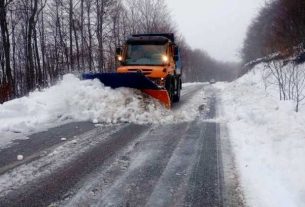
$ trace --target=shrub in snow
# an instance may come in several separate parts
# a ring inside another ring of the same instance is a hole
[[[298,112],[300,107],[301,102],[305,99],[305,65],[297,65],[293,63],[287,63],[281,60],[274,60],[265,64],[265,69],[263,72],[263,77],[265,88],[268,88],[271,84],[277,87],[278,92],[280,100],[293,100],[295,103],[295,111]]]

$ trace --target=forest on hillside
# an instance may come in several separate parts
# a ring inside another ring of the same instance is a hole
[[[189,80],[197,82],[207,82],[213,79],[216,81],[231,81],[235,80],[238,76],[241,67],[240,63],[232,62],[223,62],[215,59],[209,56],[209,54],[201,49],[191,49],[185,48],[187,56],[183,58],[187,61],[185,61],[185,66],[184,64],[185,69],[190,69],[185,71],[184,75],[186,80]]]
[[[163,32],[174,32],[175,30],[168,12],[164,1],[156,0],[127,0],[123,1],[119,0],[16,0],[0,0],[0,25],[1,29],[0,48],[0,84],[2,88],[9,92],[11,97],[20,97],[37,88],[47,87],[57,81],[60,76],[66,73],[88,71],[93,71],[106,72],[114,70],[115,66],[115,50],[129,34],[136,33]]]
[[[259,13],[259,14],[252,22],[248,30],[246,39],[245,39],[243,48],[241,52],[243,61],[246,63],[254,60],[260,58],[276,53],[283,57],[287,57],[302,53],[305,47],[305,0],[274,0],[266,3]]]
[[[253,21],[249,28],[242,52],[244,64],[246,63],[241,74],[243,74],[251,70],[254,66],[263,62],[264,68],[262,71],[262,78],[266,89],[270,87],[275,87],[278,92],[278,96],[280,100],[288,100],[296,103],[295,110],[297,112],[299,111],[305,100],[305,70],[304,66],[305,58],[305,0],[275,0],[266,4],[261,10],[258,16]]]
[[[232,64],[219,63],[201,50],[194,50],[188,46],[182,35],[184,31],[178,32],[175,23],[172,19],[165,0],[35,0],[0,0],[0,103],[10,99],[23,96],[34,90],[44,88],[54,84],[66,73],[80,73],[85,71],[108,72],[115,71],[117,64],[115,60],[115,51],[129,35],[139,33],[167,33],[172,32],[176,34],[177,42],[181,50],[184,73],[183,81],[206,81],[214,77],[217,81],[229,76],[231,81],[235,73],[230,71],[235,69],[236,65]]]

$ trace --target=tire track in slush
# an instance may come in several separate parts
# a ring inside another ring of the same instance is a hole
[[[217,130],[219,125],[216,123],[205,122],[201,117],[192,122],[160,126],[149,132],[139,140],[137,140],[137,144],[132,153],[128,158],[130,162],[126,170],[114,179],[106,186],[102,184],[86,188],[90,191],[94,189],[98,186],[104,190],[100,193],[95,194],[95,199],[93,202],[91,195],[80,195],[69,204],[69,206],[78,206],[77,203],[86,203],[86,198],[90,206],[128,206],[132,207],[141,206],[165,206],[223,206],[222,189],[223,178],[222,177],[222,167],[220,155],[219,142]],[[210,109],[204,116],[209,119],[214,117],[215,113],[215,107],[211,106]],[[209,104],[215,104],[214,99],[209,99]]]
[[[45,179],[37,181],[28,185],[21,189],[11,192],[5,197],[0,199],[0,206],[11,206],[9,207],[18,206],[47,206],[53,202],[63,199],[62,196],[78,182],[83,177],[90,173],[95,169],[104,164],[104,161],[111,157],[119,150],[138,137],[144,131],[148,130],[149,126],[129,124],[129,127],[126,127],[111,136],[111,138],[95,146],[93,149],[82,155],[72,163],[70,163],[58,169]]]
[[[56,169],[47,177],[35,180],[1,198],[0,199],[0,206],[48,206],[56,203],[66,205],[77,206],[78,199],[84,199],[81,203],[90,206],[167,206],[223,206],[222,195],[222,167],[220,155],[219,140],[217,131],[219,127],[217,123],[205,122],[205,118],[215,118],[215,98],[210,93],[209,112],[200,114],[202,116],[193,121],[175,124],[169,124],[157,126],[129,124],[108,136],[108,138],[98,143],[75,159]],[[130,150],[129,163],[127,169],[120,172],[110,178],[108,183],[103,183],[98,178],[94,180],[102,190],[97,200],[85,200],[93,197],[77,196],[85,192],[83,188],[91,190],[90,185],[86,178],[92,181],[94,173],[102,173],[104,168],[111,167],[114,161],[110,158],[117,156],[120,152],[136,141],[135,147]],[[174,107],[175,111],[187,101],[198,91],[202,89],[204,85],[188,86],[182,94],[182,102]],[[67,193],[70,197],[64,197]],[[81,187],[76,185],[82,183]]]
[[[179,123],[181,124],[167,125],[163,127],[159,127],[156,131],[149,134],[138,144],[140,149],[138,156],[140,156],[133,159],[141,159],[140,157],[144,152],[150,156],[144,161],[142,161],[140,166],[133,167],[124,175],[119,179],[113,185],[103,197],[100,202],[95,206],[144,206],[163,172],[166,167],[168,162],[180,139],[181,134],[185,134],[189,127],[189,123]]]

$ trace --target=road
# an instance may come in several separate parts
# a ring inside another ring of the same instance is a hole
[[[87,122],[67,124],[47,131],[31,135],[30,139],[16,141],[11,147],[0,150],[0,206],[114,206],[124,206],[128,207],[139,206],[235,206],[230,197],[239,197],[237,190],[235,196],[236,183],[226,181],[230,174],[226,167],[230,161],[222,162],[228,159],[223,150],[219,131],[221,127],[216,121],[210,121],[216,116],[216,104],[217,98],[211,86],[200,84],[186,87],[182,92],[181,102],[173,107],[173,110],[179,110],[197,91],[205,90],[207,105],[200,107],[200,115],[195,120],[176,124],[156,125],[151,124],[143,125],[124,123],[113,125],[95,125]],[[17,154],[24,154],[24,160],[16,161]],[[230,150],[226,146],[226,153],[230,154]],[[68,139],[63,142],[62,137]]]

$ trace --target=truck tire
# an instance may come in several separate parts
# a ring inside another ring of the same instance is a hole
[[[173,102],[175,103],[180,101],[181,87],[181,81],[180,77],[177,77],[177,83],[174,95],[173,96]]]
[[[174,97],[175,93],[174,95],[175,90],[174,83],[174,78],[171,76],[167,76],[165,83],[165,87],[169,94],[170,99],[171,103],[173,103]]]

